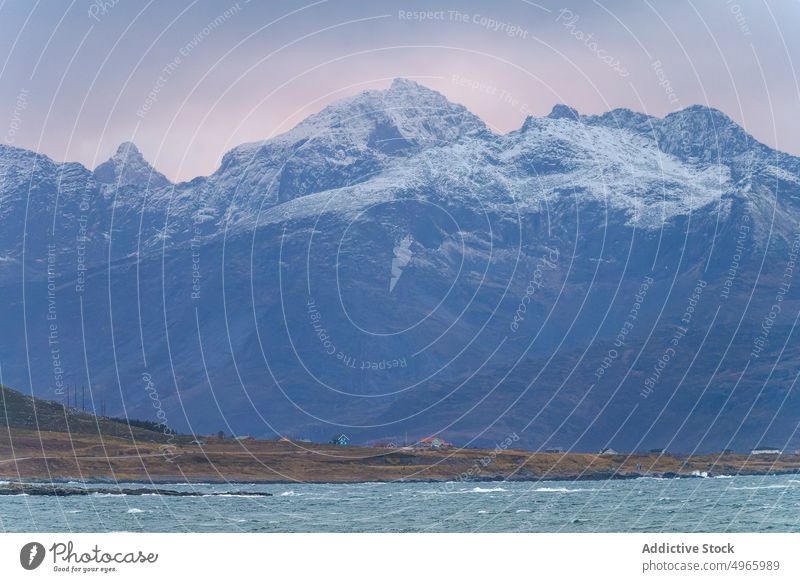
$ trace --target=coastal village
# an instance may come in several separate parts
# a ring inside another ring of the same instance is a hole
[[[441,436],[427,436],[409,442],[407,435],[402,444],[392,440],[379,440],[361,444],[356,444],[346,433],[336,433],[329,439],[328,444],[343,447],[353,446],[366,447],[378,449],[421,450],[444,451],[459,448]],[[752,456],[762,456],[788,454],[800,455],[800,450],[788,452],[777,446],[764,446],[760,445],[746,453]],[[605,447],[596,452],[600,456],[613,456],[637,454],[618,451],[610,447]],[[680,453],[673,453],[664,448],[651,448],[638,454],[661,455],[680,455]],[[548,454],[561,454],[582,453],[574,451],[570,451],[562,447],[549,447],[540,452]],[[287,436],[281,436],[277,441],[313,444],[313,440],[305,438],[291,438]],[[232,437],[233,440],[242,442],[258,440],[254,437],[249,435]],[[193,439],[190,444],[202,445],[206,443],[209,439]],[[724,449],[720,454],[725,455],[738,453],[731,449]],[[221,432],[209,438],[221,440],[225,437]]]
[[[293,435],[265,438],[261,435],[215,433],[210,435],[180,434],[160,423],[95,415],[78,407],[34,398],[2,386],[0,424],[6,427],[0,438],[0,459],[15,459],[0,465],[0,479],[81,478],[134,480],[151,479],[155,482],[232,480],[257,482],[464,481],[593,479],[627,479],[639,477],[703,477],[707,476],[800,473],[800,455],[769,442],[757,443],[749,450],[731,450],[702,454],[685,454],[662,447],[636,452],[627,452],[607,446],[595,452],[580,452],[555,446],[540,450],[526,449],[514,433],[491,448],[478,448],[440,434],[412,435],[361,443],[351,435],[340,431],[317,441]]]
[[[408,444],[407,439],[404,444],[400,445],[393,441],[378,441],[366,444],[370,447],[381,449],[433,450],[446,450],[454,448],[453,444],[438,436],[428,436],[420,439]],[[337,433],[331,437],[328,444],[344,447],[351,446],[353,443],[347,435],[343,433]],[[193,438],[189,443],[196,445],[203,445],[213,439],[220,440],[224,440],[224,434],[221,432],[206,438]],[[285,436],[281,436],[278,441],[282,442],[313,443],[307,438],[296,439]],[[255,437],[248,435],[231,437],[233,440],[242,442],[251,441],[256,441]]]

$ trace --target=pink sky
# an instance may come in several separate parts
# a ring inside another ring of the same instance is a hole
[[[336,1],[318,2],[250,2],[90,3],[71,7],[14,0],[0,7],[0,94],[2,142],[94,167],[108,157],[121,141],[135,141],[146,157],[171,179],[186,179],[213,172],[224,152],[243,142],[259,140],[287,129],[332,101],[368,88],[386,88],[395,76],[412,78],[467,106],[499,133],[520,127],[526,115],[544,115],[557,103],[567,103],[583,113],[599,113],[622,106],[660,116],[698,102],[722,109],[761,141],[790,153],[800,154],[800,96],[794,58],[800,55],[800,38],[793,32],[800,19],[800,4],[795,2],[611,2],[532,3],[519,0],[457,3]]]

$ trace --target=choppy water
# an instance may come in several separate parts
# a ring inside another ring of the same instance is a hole
[[[204,532],[424,532],[428,531],[485,532],[659,532],[800,531],[800,476],[773,476],[694,479],[641,479],[609,482],[467,483],[308,485],[170,485],[163,488],[203,491],[269,491],[273,497],[186,497],[93,495],[80,497],[0,496],[0,531],[25,532],[85,531]]]

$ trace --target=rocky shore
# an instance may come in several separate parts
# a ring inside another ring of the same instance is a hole
[[[53,496],[57,497],[76,496],[83,496],[95,494],[136,496],[147,495],[156,495],[174,497],[227,496],[271,496],[271,493],[261,492],[250,492],[238,491],[203,493],[195,491],[180,491],[150,487],[124,488],[112,488],[90,487],[78,485],[72,486],[42,483],[18,483],[8,483],[0,485],[0,495],[17,495],[24,494],[34,496]]]

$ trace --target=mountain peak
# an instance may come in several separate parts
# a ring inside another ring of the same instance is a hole
[[[213,179],[245,185],[251,196],[263,196],[268,192],[279,200],[285,200],[324,190],[351,185],[373,174],[396,158],[410,156],[424,149],[451,145],[459,140],[488,135],[489,131],[481,120],[462,105],[451,102],[442,94],[408,79],[396,78],[387,89],[363,91],[332,103],[283,134],[267,140],[240,145],[226,153]]]
[[[551,119],[564,119],[579,120],[580,117],[578,112],[573,108],[563,104],[556,104],[552,109],[550,113],[547,117]]]
[[[115,153],[114,157],[121,157],[126,158],[129,156],[134,156],[139,158],[144,159],[140,151],[134,143],[129,141],[121,143],[118,147]]]
[[[256,154],[269,156],[273,155],[273,147],[296,147],[301,144],[306,152],[312,147],[326,147],[342,152],[342,143],[359,152],[369,150],[391,155],[430,145],[447,144],[464,136],[488,131],[482,120],[461,105],[452,102],[439,92],[406,78],[395,78],[387,89],[364,91],[336,101],[300,122],[297,126],[274,138],[241,145],[225,154],[219,171],[250,159]],[[325,152],[332,157],[336,152]]]
[[[756,142],[743,128],[720,110],[702,105],[694,105],[669,114],[660,121],[662,149],[683,159],[715,163],[721,161],[731,162],[738,156],[752,149]]]
[[[664,117],[664,123],[688,123],[697,127],[697,129],[709,130],[722,130],[732,128],[738,128],[744,131],[740,126],[727,115],[718,109],[708,106],[696,104],[674,112],[670,113]]]
[[[421,90],[429,92],[434,92],[434,91],[412,80],[401,77],[396,77],[392,82],[389,88],[389,91],[417,91]]]
[[[451,105],[455,105],[447,99],[444,95],[433,89],[410,79],[399,77],[393,80],[388,89],[377,91],[386,99],[404,99],[418,101],[427,101],[431,100]]]
[[[640,133],[652,132],[654,126],[662,121],[644,113],[625,108],[617,108],[600,115],[591,116],[586,120],[590,123],[621,129],[628,129]]]
[[[133,142],[126,141],[120,144],[112,157],[98,166],[94,171],[95,178],[100,182],[122,186],[127,185],[148,186],[152,188],[159,188],[170,184],[169,180],[162,174],[156,171],[145,159],[137,147]]]

